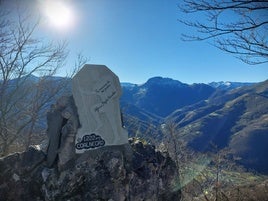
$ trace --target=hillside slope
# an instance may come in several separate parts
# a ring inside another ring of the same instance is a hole
[[[168,119],[177,122],[179,129],[180,136],[183,136],[188,143],[189,146],[198,151],[207,151],[211,150],[211,142],[221,149],[226,147],[235,155],[242,158],[240,162],[248,168],[252,168],[260,172],[268,173],[268,159],[266,155],[268,152],[268,81],[267,81],[254,85],[240,88],[229,91],[214,93],[216,94],[206,101],[199,103],[199,107],[196,105],[186,107],[176,111],[169,116]]]

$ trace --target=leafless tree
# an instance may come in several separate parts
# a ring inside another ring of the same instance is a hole
[[[195,20],[192,20],[180,19],[181,22],[198,30],[196,35],[183,34],[183,40],[193,41],[208,40],[213,42],[213,45],[222,50],[233,54],[244,62],[250,64],[260,64],[268,62],[268,0],[256,0],[258,1],[246,0],[183,0],[178,7],[186,14],[185,18],[192,19],[193,15]]]
[[[27,16],[22,13],[17,12],[17,18],[13,13],[0,9],[0,156],[7,155],[9,148],[18,138],[23,136],[26,140],[26,144],[29,145],[34,132],[42,117],[40,115],[45,114],[44,108],[48,108],[47,104],[58,94],[66,88],[66,79],[61,79],[57,81],[53,81],[53,75],[63,66],[68,54],[66,42],[52,43],[47,43],[34,37],[34,33],[39,25],[39,21],[32,23]],[[74,72],[78,70],[81,65],[85,63],[86,59],[80,54],[74,68]]]
[[[178,124],[177,124],[172,120],[168,120],[163,124],[161,124],[161,131],[163,135],[163,140],[159,147],[160,150],[165,151],[170,155],[175,162],[177,167],[178,174],[180,178],[180,186],[182,190],[182,196],[181,200],[187,200],[186,195],[184,192],[189,181],[189,171],[192,171],[189,167],[191,162],[193,161],[193,157],[195,157],[190,149],[187,148],[187,145],[183,137],[178,131]],[[191,181],[194,176],[191,175]]]
[[[182,200],[202,200],[209,201],[213,200],[220,201],[226,201],[230,200],[230,186],[233,188],[238,188],[237,184],[234,184],[228,180],[229,172],[245,172],[242,168],[236,164],[235,159],[232,159],[232,153],[227,149],[218,149],[216,145],[212,143],[210,144],[211,148],[211,152],[201,153],[191,150],[186,143],[187,137],[180,134],[178,125],[172,119],[167,121],[160,126],[164,136],[163,144],[159,146],[161,150],[166,150],[174,160],[178,168],[178,174],[179,172],[182,191]],[[235,197],[241,198],[238,192]]]

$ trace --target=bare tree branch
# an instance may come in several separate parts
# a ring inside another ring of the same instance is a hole
[[[182,12],[186,13],[186,15],[198,15],[198,20],[194,21],[190,20],[180,19],[179,21],[187,26],[195,28],[198,33],[193,35],[189,34],[182,34],[182,40],[187,41],[193,41],[210,40],[214,46],[226,52],[233,54],[244,62],[253,65],[267,63],[268,61],[268,1],[234,0],[184,0],[179,6]]]
[[[35,31],[39,24],[39,20],[35,23],[29,23],[29,16],[18,13],[17,21],[14,16],[10,17],[10,12],[0,12],[0,42],[0,128],[0,155],[6,155],[9,147],[16,139],[30,130],[32,132],[41,116],[47,103],[53,99],[59,92],[64,89],[65,82],[53,84],[49,78],[53,75],[64,65],[68,52],[66,51],[67,43],[63,42],[57,44],[51,43],[46,44],[42,41],[33,37]],[[36,86],[30,86],[33,85],[32,79],[34,74],[42,76],[36,80]]]

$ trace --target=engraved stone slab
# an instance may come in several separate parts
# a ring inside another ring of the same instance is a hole
[[[128,144],[128,138],[127,131],[122,127],[120,107],[119,104],[119,99],[121,95],[121,86],[118,77],[109,69],[103,65],[92,65],[86,64],[74,77],[72,80],[72,92],[77,109],[80,123],[80,127],[77,131],[75,145],[76,153],[82,153],[86,151],[106,146],[119,145]]]

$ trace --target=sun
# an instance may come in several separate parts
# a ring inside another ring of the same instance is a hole
[[[45,16],[49,24],[58,29],[65,29],[69,28],[73,25],[74,21],[74,15],[73,11],[70,6],[63,1],[47,0],[42,3],[42,9]]]

